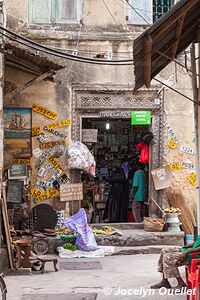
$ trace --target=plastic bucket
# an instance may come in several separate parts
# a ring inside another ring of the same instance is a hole
[[[194,242],[194,236],[192,235],[186,234],[185,237],[185,244],[188,245]]]

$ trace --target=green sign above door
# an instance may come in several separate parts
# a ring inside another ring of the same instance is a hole
[[[151,123],[151,112],[149,111],[132,111],[132,115],[131,124],[134,125],[150,125]]]

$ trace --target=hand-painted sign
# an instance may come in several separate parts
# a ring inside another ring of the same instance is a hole
[[[37,138],[40,143],[44,143],[48,138],[48,136],[43,133],[42,133],[37,137],[39,138]]]
[[[98,130],[96,129],[83,129],[82,132],[82,142],[85,143],[83,142],[88,143],[97,143],[97,138]]]
[[[196,154],[196,151],[193,149],[189,147],[185,146],[181,146],[180,149],[180,151],[186,153],[194,155]]]
[[[45,190],[47,188],[52,188],[53,186],[52,182],[50,181],[46,181],[39,179],[37,179],[35,184],[38,186],[42,186]]]
[[[68,176],[64,173],[59,179],[59,183],[62,184],[64,184],[68,182],[69,180]]]
[[[179,170],[183,169],[182,165],[179,163],[174,163],[170,164],[170,169],[173,170]]]
[[[59,131],[54,130],[52,129],[50,130],[46,127],[48,126],[44,126],[43,128],[44,130],[49,132],[53,134],[54,135],[56,136],[54,137],[58,137],[62,139],[68,138],[66,137],[68,136],[64,134],[59,132]]]
[[[173,149],[177,148],[177,144],[175,142],[171,137],[170,140],[169,139],[167,146],[168,144],[168,148],[169,146],[172,150]]]
[[[58,210],[56,211],[57,215],[57,221],[56,228],[60,228],[63,227],[65,217],[65,213],[64,210]]]
[[[182,164],[183,168],[192,169],[190,170],[195,170],[195,164],[191,161],[189,159],[184,162],[182,162]]]
[[[60,201],[68,201],[79,200],[79,201],[83,200],[83,187],[82,183],[77,184],[73,184],[68,183],[60,185]]]
[[[134,125],[150,125],[151,123],[151,112],[149,111],[141,111],[137,110],[139,111],[132,111],[132,115],[131,124]]]
[[[14,164],[25,164],[30,165],[30,159],[14,159]]]
[[[47,188],[46,190],[46,194],[47,198],[53,198],[61,196],[60,195],[60,191],[58,189],[54,188]]]
[[[192,173],[187,177],[190,182],[193,186],[196,186],[197,182],[196,173],[192,172],[194,173]]]
[[[63,174],[63,170],[62,170],[58,168],[57,170],[56,168],[56,170],[53,174],[51,178],[52,180],[56,180],[57,179]]]
[[[72,124],[72,119],[70,118],[71,119],[62,120],[58,122],[53,123],[45,126],[46,130],[50,130],[62,127],[64,127],[68,126]]]
[[[129,111],[102,111],[104,112],[100,112],[99,115],[100,117],[105,118],[131,118],[131,112]]]
[[[168,165],[161,168],[153,169],[151,172],[153,179],[154,185],[156,190],[159,190],[167,188],[171,185],[172,181],[172,173],[169,165]]]
[[[31,197],[33,198],[37,198],[41,196],[44,196],[44,192],[41,191],[37,189],[32,188],[31,191]]]
[[[42,132],[42,130],[40,126],[35,126],[37,127],[33,127],[32,130],[32,136],[37,136],[41,134]]]
[[[42,151],[38,148],[35,148],[32,152],[35,157],[38,158],[42,155]]]
[[[58,145],[63,145],[65,146],[66,144],[64,140],[60,140],[56,141],[53,141],[45,143],[40,143],[39,147],[41,148],[39,149],[44,149],[51,148]]]
[[[63,171],[62,167],[60,165],[54,158],[50,156],[48,159],[49,162],[53,165],[55,169],[61,169]]]
[[[174,141],[178,144],[179,143],[179,139],[174,131],[168,122],[164,122],[164,125],[168,132],[171,136]]]
[[[49,110],[37,104],[35,104],[32,106],[32,110],[42,115],[44,115],[44,116],[53,120],[54,120],[59,116],[56,113]]]

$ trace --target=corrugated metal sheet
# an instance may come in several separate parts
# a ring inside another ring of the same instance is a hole
[[[197,32],[200,16],[200,0],[180,0],[172,9],[134,41],[133,50],[135,73],[135,88],[136,90],[140,88],[144,85],[149,86],[151,80],[166,66],[195,40],[197,36]]]

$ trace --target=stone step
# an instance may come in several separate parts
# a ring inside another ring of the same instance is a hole
[[[141,229],[145,228],[143,223],[137,223],[131,222],[133,223],[93,223],[89,225],[98,229],[102,229],[102,227],[107,226],[111,226],[117,229],[122,230],[140,229]]]
[[[126,247],[118,247],[120,246],[115,247],[115,253],[112,255],[119,255],[117,256],[124,255],[132,255],[149,254],[160,254],[160,253],[163,248],[167,248],[170,246],[158,245],[153,245],[151,246],[144,246]]]
[[[184,242],[184,234],[183,232],[179,233],[163,232],[147,232],[141,229],[136,229],[134,230],[123,230],[121,231],[123,235],[122,236],[118,235],[102,236],[96,236],[96,240],[98,245],[109,246],[125,246],[129,247],[140,246],[163,245],[182,246],[183,246]]]

